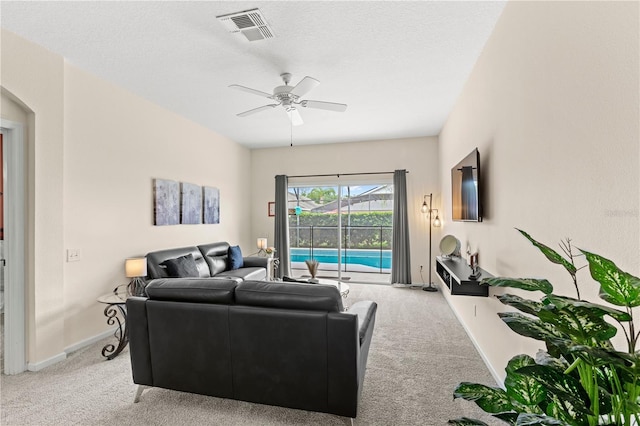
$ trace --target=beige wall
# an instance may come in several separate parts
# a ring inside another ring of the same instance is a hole
[[[127,281],[124,277],[124,258],[143,255],[152,250],[219,241],[227,241],[242,245],[249,250],[246,244],[249,239],[249,150],[206,129],[74,67],[65,64],[65,137],[64,176],[65,200],[64,210],[65,248],[81,249],[82,261],[65,263],[65,341],[67,345],[93,335],[105,328],[104,319],[95,301],[96,297]],[[220,225],[153,226],[153,177],[219,188],[221,198]]]
[[[513,228],[522,228],[553,248],[564,237],[572,238],[575,246],[594,251],[612,259],[622,268],[640,276],[639,161],[638,2],[510,2],[506,7],[440,135],[440,173],[446,221],[444,231],[453,234],[479,254],[481,266],[495,275],[550,278],[558,293],[575,296],[569,276],[557,266],[551,264]],[[503,368],[510,357],[521,352],[534,353],[538,343],[514,335],[495,315],[506,308],[493,297],[487,299],[455,296],[448,298],[499,377],[504,377]],[[486,217],[483,223],[451,223],[450,168],[477,146],[481,153]],[[597,288],[585,269],[579,273],[584,298],[598,302]]]
[[[412,280],[416,283],[420,283],[419,267],[423,264],[426,272],[428,263],[428,237],[425,218],[420,212],[424,194],[434,192],[434,209],[438,206],[440,201],[438,173],[438,147],[437,138],[427,137],[423,138],[371,141],[367,142],[301,146],[251,150],[252,176],[252,219],[251,236],[255,244],[255,239],[259,237],[268,237],[270,246],[273,244],[274,230],[273,217],[267,216],[267,203],[274,200],[274,175],[284,174],[290,176],[315,174],[381,172],[392,171],[396,169],[408,169],[407,190],[411,239]],[[375,179],[379,177],[361,176],[342,176],[341,181],[358,181],[358,179]],[[434,247],[439,240],[437,228],[434,235]],[[384,175],[378,178],[392,180],[393,175]]]
[[[223,240],[241,244],[248,251],[250,212],[249,150],[206,129],[82,71],[54,55],[6,31],[2,31],[2,87],[32,110],[34,133],[29,150],[30,229],[28,274],[32,291],[29,295],[29,364],[41,363],[61,354],[64,350],[104,332],[108,327],[96,298],[128,280],[124,277],[124,258],[141,255],[151,250]],[[221,225],[153,226],[152,178],[160,178],[218,187],[221,195]],[[66,248],[81,249],[80,262],[66,263]]]

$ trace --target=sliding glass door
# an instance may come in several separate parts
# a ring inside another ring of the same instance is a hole
[[[385,183],[373,184],[363,185],[317,185],[313,186],[289,185],[289,219],[292,274],[296,277],[308,277],[310,274],[305,261],[312,260],[319,262],[318,277],[339,279],[344,281],[390,283],[393,194],[393,185]]]

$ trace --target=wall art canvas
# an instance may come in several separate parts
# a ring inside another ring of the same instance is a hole
[[[154,179],[154,225],[160,226],[169,225],[176,225],[180,223],[180,188],[178,182],[170,180],[158,179]]]
[[[181,183],[181,193],[182,197],[181,206],[182,210],[181,213],[181,224],[202,224],[202,188],[198,185],[187,183]]]
[[[210,187],[203,187],[204,203],[204,224],[220,224],[220,196],[218,188]]]

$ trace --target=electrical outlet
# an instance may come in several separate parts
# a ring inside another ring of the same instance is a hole
[[[80,249],[67,249],[67,262],[72,262],[79,261],[81,258],[81,253]]]

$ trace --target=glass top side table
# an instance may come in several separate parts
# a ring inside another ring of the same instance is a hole
[[[115,358],[128,345],[128,334],[126,324],[127,315],[126,306],[126,300],[129,296],[125,285],[117,288],[112,292],[101,296],[96,300],[100,303],[107,305],[104,310],[104,314],[107,318],[107,325],[118,325],[113,336],[118,340],[117,345],[109,343],[102,348],[102,355],[109,360]]]

